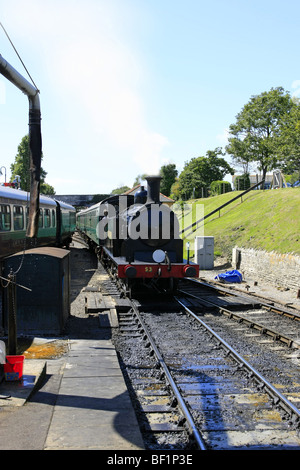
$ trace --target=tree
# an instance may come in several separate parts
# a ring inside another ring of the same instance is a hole
[[[133,186],[134,187],[140,184],[141,184],[142,181],[146,179],[145,178],[149,175],[145,174],[141,174],[137,175],[134,181]]]
[[[111,194],[122,194],[129,190],[130,188],[128,186],[124,185],[125,186],[120,186],[120,187],[115,189],[111,191]]]
[[[55,195],[55,192],[54,187],[44,182],[40,184],[40,193],[46,195]]]
[[[247,164],[254,162],[258,163],[258,168],[262,173],[263,179],[265,179],[267,171],[276,168],[279,160],[278,153],[277,137],[279,132],[283,116],[291,110],[293,103],[289,93],[284,91],[283,87],[279,87],[252,97],[250,101],[246,104],[236,118],[236,123],[231,125],[229,129],[231,137],[228,138],[229,143],[225,149],[233,158],[235,162]]]
[[[206,157],[202,156],[196,158],[192,158],[191,162],[186,162],[184,168],[179,177],[180,189],[181,197],[186,199],[190,197],[201,197],[201,192],[202,188],[208,188],[213,181],[218,180],[222,180],[226,174],[234,174],[234,169],[230,167],[230,166],[225,159],[220,157],[220,155],[224,156],[222,149],[218,147],[213,151],[207,151]]]
[[[296,179],[300,179],[300,105],[298,101],[293,101],[293,105],[289,112],[284,115],[282,119],[280,131],[277,139],[279,159],[279,164],[285,173],[290,175],[295,174]]]
[[[180,198],[180,185],[179,180],[177,177],[176,179],[172,186],[171,185],[170,196],[171,198],[177,200]]]
[[[18,147],[18,152],[15,158],[15,162],[10,167],[12,172],[11,181],[13,181],[18,174],[20,177],[20,188],[26,191],[30,191],[30,158],[29,139],[29,135],[25,135],[22,139]],[[41,193],[46,194],[55,194],[54,188],[46,183],[45,184],[45,179],[47,172],[41,167],[40,174],[40,189]]]
[[[174,183],[175,183],[178,172],[175,164],[169,164],[161,167],[160,172],[161,177],[162,177],[160,189],[162,193],[166,196],[170,196],[171,188]]]

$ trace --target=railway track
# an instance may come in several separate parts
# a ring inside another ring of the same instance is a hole
[[[116,305],[124,303],[122,308],[116,308],[119,327],[112,329],[113,338],[124,375],[144,438],[146,450],[182,450],[199,449],[203,450],[244,449],[300,449],[300,370],[299,315],[291,309],[286,309],[247,295],[233,295],[226,287],[214,286],[197,282],[180,282],[176,297],[155,294],[125,300],[112,279],[100,287],[103,293],[117,299]]]
[[[116,341],[127,382],[132,394],[147,446],[151,449],[193,449],[300,449],[299,429],[300,413],[299,355],[295,339],[278,346],[273,337],[265,337],[251,324],[236,319],[237,310],[241,303],[243,312],[259,308],[256,301],[252,301],[241,299],[226,299],[226,305],[230,304],[235,315],[221,315],[220,308],[225,309],[218,294],[214,294],[216,302],[213,306],[202,293],[200,304],[195,291],[186,293],[186,284],[175,301],[161,298],[154,304],[150,301],[133,302],[129,312],[119,314],[120,329]],[[206,303],[203,309],[203,296]]]
[[[270,337],[275,340],[283,343],[292,348],[300,349],[300,312],[291,309],[287,309],[279,305],[274,305],[274,302],[259,299],[250,295],[234,293],[225,288],[220,287],[190,279],[180,284],[179,292],[189,298],[195,301],[191,303],[197,311],[202,311],[209,309],[215,310],[233,320],[241,324],[242,323],[259,332]]]
[[[114,337],[125,379],[134,404],[147,449],[166,449],[170,450],[177,449],[201,448],[205,450],[205,446],[182,399],[169,370],[142,318],[138,309],[133,303],[131,309],[127,312],[119,313],[119,333]]]

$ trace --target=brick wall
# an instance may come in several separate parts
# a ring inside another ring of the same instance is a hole
[[[256,280],[263,280],[278,287],[286,287],[292,290],[298,291],[300,288],[300,257],[292,254],[280,254],[273,252],[268,252],[251,249],[247,249],[235,247],[233,250],[232,264],[235,269],[239,269],[244,275],[246,277],[247,275]]]

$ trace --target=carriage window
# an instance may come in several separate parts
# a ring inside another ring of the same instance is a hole
[[[53,208],[52,210],[52,226],[55,227],[56,225],[56,212]]]
[[[69,221],[70,225],[75,225],[76,223],[76,215],[75,213],[70,211],[69,214]]]
[[[39,225],[37,226],[42,227],[43,227],[43,209],[39,209]]]
[[[45,209],[44,212],[44,227],[46,228],[50,227],[51,223],[50,216],[50,209]]]
[[[11,227],[11,219],[10,206],[8,205],[0,205],[0,231],[10,231]]]
[[[14,230],[23,230],[24,228],[24,216],[23,207],[21,206],[13,206],[13,218]]]

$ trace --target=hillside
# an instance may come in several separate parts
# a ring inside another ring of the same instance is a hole
[[[221,210],[221,216],[217,213],[205,220],[204,231],[199,227],[193,234],[188,236],[188,240],[193,240],[196,235],[215,236],[215,255],[231,258],[232,248],[235,246],[273,251],[280,253],[292,253],[300,255],[300,188],[287,188],[289,189],[270,190],[262,191],[254,190],[243,196],[243,203],[240,198]],[[196,203],[204,205],[204,211],[205,215],[231,199],[242,192],[236,191],[205,199],[188,201],[189,204]],[[192,224],[192,217],[191,212],[185,220],[185,226]]]

